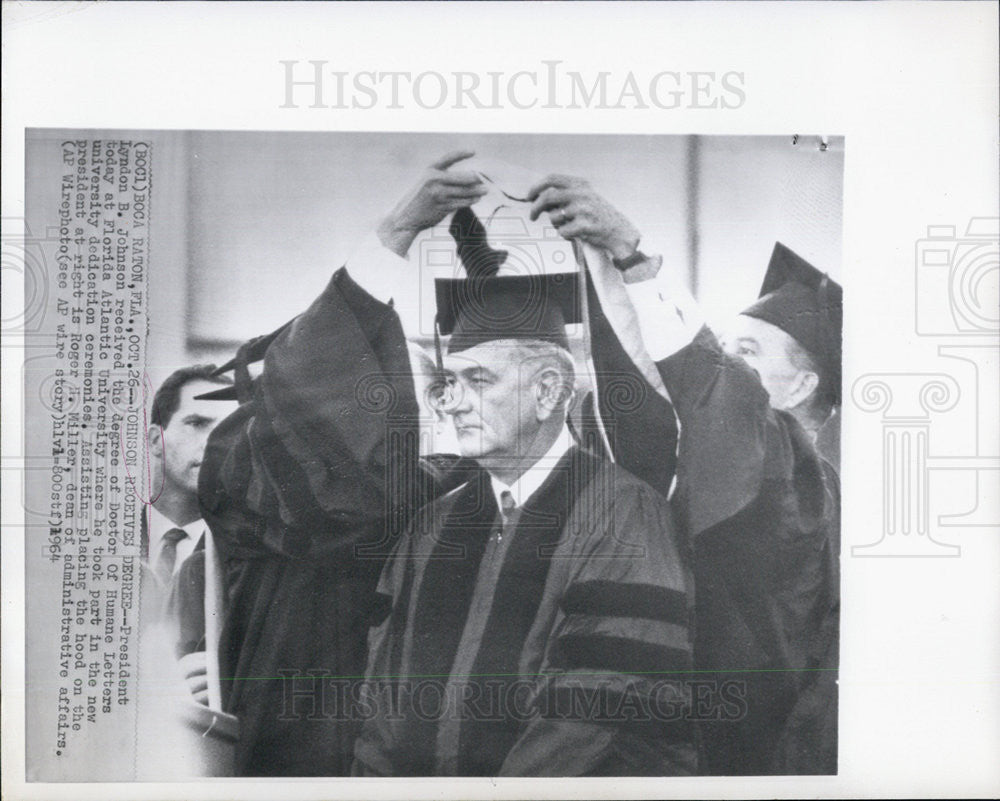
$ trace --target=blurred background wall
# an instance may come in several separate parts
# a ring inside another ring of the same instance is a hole
[[[154,147],[154,197],[152,237],[150,371],[154,386],[176,366],[205,361],[223,362],[247,338],[273,330],[309,305],[364,235],[418,177],[424,167],[448,151],[467,148],[543,175],[554,172],[583,176],[620,208],[664,255],[668,268],[683,272],[712,322],[737,312],[755,298],[773,245],[778,239],[840,281],[844,140],[814,136],[734,137],[586,135],[191,132],[159,132]]]

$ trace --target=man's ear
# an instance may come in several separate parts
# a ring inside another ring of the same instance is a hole
[[[542,369],[536,377],[535,384],[536,416],[539,421],[546,421],[553,413],[566,408],[571,392],[559,370],[552,367],[547,367]]]
[[[153,424],[147,431],[147,445],[151,455],[158,459],[162,459],[163,455],[163,434],[162,429],[159,425]]]
[[[810,401],[819,385],[819,377],[817,373],[807,370],[799,370],[791,386],[787,396],[787,408],[792,409],[796,408]]]

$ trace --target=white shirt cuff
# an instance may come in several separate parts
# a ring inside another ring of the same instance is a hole
[[[637,316],[632,302],[625,290],[621,274],[611,264],[610,257],[604,252],[585,244],[583,248],[591,277],[602,309],[627,355],[658,394],[669,400],[669,396],[654,362],[648,353],[639,328]]]
[[[420,270],[416,264],[396,254],[384,246],[375,234],[371,233],[361,241],[347,262],[347,270],[357,284],[377,300],[392,306],[399,316],[405,336],[410,339],[420,334]]]
[[[691,343],[704,323],[704,317],[698,305],[687,289],[672,274],[664,264],[655,277],[646,281],[624,285],[635,310],[642,338],[648,353],[653,360],[658,362],[676,353]]]

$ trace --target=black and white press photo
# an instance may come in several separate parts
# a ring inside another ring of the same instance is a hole
[[[28,772],[43,780],[173,780],[202,777],[486,777],[835,775],[837,771],[840,583],[840,422],[844,293],[841,269],[844,138],[824,135],[732,136],[36,130],[27,137],[27,221],[55,278],[39,301],[38,355],[26,365],[30,447],[46,465],[29,486],[29,507],[45,516],[28,561],[28,585],[61,587],[59,594],[28,596],[28,667],[60,664],[57,678],[28,683]]]
[[[1000,493],[1000,149],[996,2],[473,2],[97,3],[39,0],[3,3],[0,344],[2,348],[0,796],[21,801],[350,799],[991,798],[1000,792],[1000,592]]]

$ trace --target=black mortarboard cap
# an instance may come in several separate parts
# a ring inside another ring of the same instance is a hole
[[[194,400],[220,400],[225,401],[234,400],[238,400],[238,394],[235,385],[227,385],[219,389],[211,391],[194,396]]]
[[[464,279],[436,279],[437,326],[442,335],[451,335],[447,352],[456,353],[490,341],[504,339],[539,340],[553,343],[569,349],[565,326],[581,322],[581,304],[578,277],[575,273],[501,275]]]
[[[235,379],[232,385],[195,396],[195,400],[237,400],[242,404],[252,397],[252,382],[247,365],[262,361],[270,344],[286,329],[291,325],[291,321],[269,334],[256,337],[244,343],[237,352],[236,356],[214,371],[212,376],[221,376],[232,369]]]
[[[843,293],[841,286],[781,243],[776,241],[758,300],[742,313],[772,324],[790,335],[812,356],[823,375],[820,391],[827,393],[833,403],[839,404],[841,399],[841,380]]]

